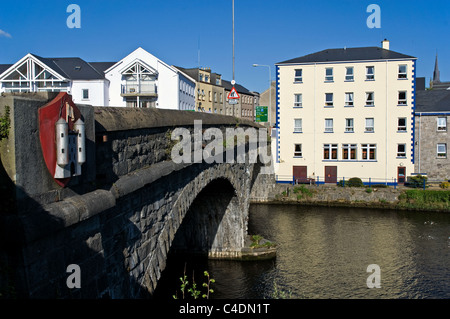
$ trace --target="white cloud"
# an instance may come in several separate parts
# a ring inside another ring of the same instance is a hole
[[[9,33],[4,31],[0,29],[0,37],[5,36],[3,37],[12,38],[12,37]]]

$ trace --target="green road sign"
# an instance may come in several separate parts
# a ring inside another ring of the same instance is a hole
[[[266,106],[258,106],[255,108],[256,112],[256,122],[268,122],[268,107]]]

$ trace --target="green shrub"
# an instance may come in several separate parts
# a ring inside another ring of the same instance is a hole
[[[2,140],[4,138],[8,138],[9,134],[10,124],[11,124],[10,117],[10,108],[9,106],[5,106],[5,112],[3,116],[0,116],[0,140]]]
[[[373,188],[388,188],[389,186],[385,184],[374,184],[370,186]]]
[[[442,182],[439,186],[441,187],[439,188],[446,189],[450,188],[450,183],[448,182]]]
[[[357,177],[352,177],[354,178],[350,178],[346,183],[345,181],[345,186],[352,187],[364,187],[364,185],[361,179]]]
[[[295,194],[299,194],[297,195],[297,199],[301,199],[303,196],[304,195],[308,197],[312,197],[313,195],[313,191],[312,191],[303,185],[299,186],[294,187],[293,191]]]
[[[423,188],[424,182],[426,186],[426,183],[428,178],[419,174],[417,175],[408,177],[408,186],[409,186],[413,188]]]
[[[366,193],[372,193],[373,189],[369,187],[368,189],[367,187],[366,191],[365,189]]]

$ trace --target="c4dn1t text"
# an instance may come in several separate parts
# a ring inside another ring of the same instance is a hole
[[[180,306],[179,313],[182,314],[204,314],[209,317],[213,312],[222,312],[228,314],[267,314],[269,310],[269,304],[224,304],[222,308],[218,307],[203,305],[193,305],[188,303],[185,305]]]

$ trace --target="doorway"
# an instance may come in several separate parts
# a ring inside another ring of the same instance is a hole
[[[325,183],[337,183],[337,166],[325,166]]]

